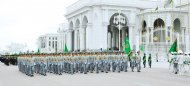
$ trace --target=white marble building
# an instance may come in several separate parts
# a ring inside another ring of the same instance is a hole
[[[188,0],[173,0],[175,3],[165,4],[168,0],[153,0],[155,1],[149,0],[80,0],[75,3],[71,5],[66,8],[67,12],[66,12],[65,16],[68,20],[68,28],[62,30],[62,29],[58,31],[60,36],[62,36],[60,46],[62,46],[66,43],[70,51],[83,50],[98,50],[102,49],[106,50],[108,49],[119,50],[123,50],[123,45],[125,41],[126,37],[128,37],[132,48],[136,51],[139,51],[140,45],[145,44],[145,52],[149,52],[154,53],[158,52],[162,53],[163,52],[167,52],[174,41],[178,38],[179,49],[185,52],[188,52],[190,48],[188,25],[189,20],[188,13],[189,11]]]
[[[65,24],[60,24],[57,33],[53,34],[47,34],[43,35],[38,38],[38,48],[40,49],[41,53],[59,53],[64,52],[64,47],[65,41],[64,41],[66,38],[65,32],[68,27],[67,28],[67,24],[63,23]]]
[[[38,39],[38,46],[40,50],[41,53],[53,53],[58,51],[58,42],[59,38],[58,40],[58,34],[45,34],[47,35],[40,36]]]

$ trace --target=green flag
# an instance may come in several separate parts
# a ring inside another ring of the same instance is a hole
[[[125,51],[127,55],[130,54],[131,50],[129,40],[127,36],[126,38],[125,47]]]
[[[40,54],[40,49],[38,47],[37,54]]]
[[[144,44],[142,44],[140,50],[143,51],[144,51],[144,47],[145,49]]]
[[[173,1],[174,0],[167,0],[166,2],[165,0],[164,8],[166,8],[166,6],[170,5]]]
[[[172,45],[169,51],[169,53],[173,52],[177,52],[177,38]]]
[[[157,8],[154,10],[157,11],[158,9],[158,5]]]
[[[66,44],[65,43],[64,52],[67,53],[68,53],[68,49]]]

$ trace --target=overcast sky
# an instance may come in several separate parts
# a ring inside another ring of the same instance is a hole
[[[60,23],[67,22],[64,16],[67,5],[68,6],[77,1],[78,0],[0,0],[0,51],[5,50],[6,50],[7,45],[11,45],[9,44],[14,43],[26,44],[28,48],[28,49],[35,50],[37,49],[37,38],[41,35],[45,34],[46,33],[56,33],[57,30]]]

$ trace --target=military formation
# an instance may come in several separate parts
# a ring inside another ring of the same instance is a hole
[[[176,74],[181,74],[185,72],[190,71],[190,53],[188,54],[189,53],[177,52],[179,53],[175,52],[171,52],[173,53],[169,54],[169,60],[170,64],[169,69],[172,69],[172,73],[173,72]]]
[[[11,64],[12,65],[17,65],[17,57],[20,55],[16,54],[12,54],[14,55],[1,55],[0,58],[0,62],[1,62],[8,66]]]
[[[148,64],[151,69],[152,63],[152,59],[151,54],[149,54],[148,59]],[[143,60],[143,64],[144,68],[146,68],[146,64],[147,60],[146,55],[144,52]]]
[[[107,52],[92,52],[90,53],[75,53],[55,54],[39,54],[33,55],[35,54],[29,55],[22,55],[18,57],[18,67],[19,71],[27,75],[32,77],[33,76],[36,74],[39,74],[45,76],[48,74],[46,73],[53,73],[51,74],[61,75],[64,73],[73,75],[74,74],[79,73],[83,74],[94,73],[101,73],[118,72],[118,73],[122,72],[126,72],[130,69],[133,73],[136,69],[137,72],[140,72],[141,68],[141,61],[140,52],[135,53],[131,52],[130,55],[127,55],[123,52],[111,52],[113,53]]]

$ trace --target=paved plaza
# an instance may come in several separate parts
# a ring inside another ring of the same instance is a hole
[[[30,77],[18,71],[18,70],[17,66],[5,66],[4,64],[0,63],[0,86],[189,86],[190,82],[190,76],[187,74],[182,76],[173,74],[168,68],[169,64],[166,62],[154,62],[152,68],[142,68],[141,72],[139,73],[135,71],[136,72],[132,72],[129,70],[128,72],[114,73],[113,72],[96,74],[95,73],[83,74],[78,73],[78,74],[71,75],[67,74],[59,75],[49,74],[48,72],[47,76],[44,76],[35,74],[34,77]]]

